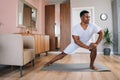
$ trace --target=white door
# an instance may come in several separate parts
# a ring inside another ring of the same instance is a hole
[[[90,17],[90,22],[93,23],[94,23],[94,8],[92,7],[81,7],[77,8],[72,8],[72,14],[70,15],[72,15],[71,19],[71,23],[72,27],[77,24],[80,23],[81,19],[80,21],[80,13],[82,10],[86,10],[89,11]],[[87,49],[79,48],[74,52],[87,52],[88,54],[89,51]],[[95,41],[95,36],[93,36],[92,41]],[[72,29],[72,28],[71,27],[71,29]]]

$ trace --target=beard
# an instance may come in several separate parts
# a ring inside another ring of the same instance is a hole
[[[89,24],[89,21],[85,21],[85,24]]]

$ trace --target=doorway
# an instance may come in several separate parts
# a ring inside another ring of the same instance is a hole
[[[45,34],[50,36],[50,51],[54,51],[56,49],[55,44],[56,46],[55,41],[55,5],[46,5],[45,8]]]

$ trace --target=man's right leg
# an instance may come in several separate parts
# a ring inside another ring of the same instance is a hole
[[[72,43],[68,45],[61,54],[58,55],[47,63],[46,62],[45,66],[48,66],[58,60],[59,60],[63,58],[68,54],[70,54],[79,47],[79,46],[73,43]]]
[[[48,66],[56,61],[61,59],[65,57],[67,54],[63,52],[60,54],[59,54],[51,60],[44,65],[47,66]]]

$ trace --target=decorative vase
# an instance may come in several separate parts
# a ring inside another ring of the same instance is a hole
[[[104,55],[110,55],[111,49],[109,48],[104,48]]]

